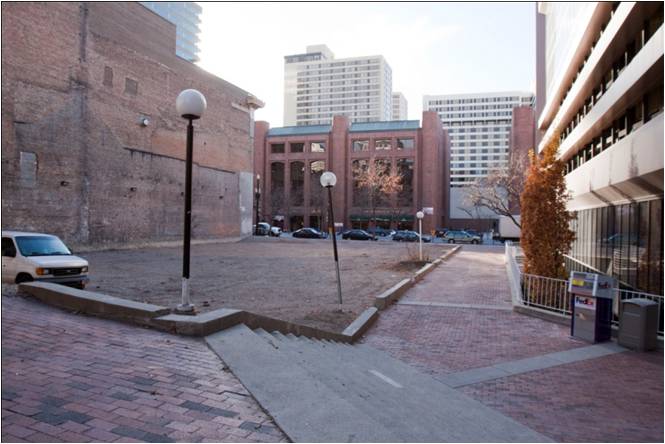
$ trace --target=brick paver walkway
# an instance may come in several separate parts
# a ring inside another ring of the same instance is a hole
[[[510,305],[510,295],[501,248],[465,246],[460,252],[427,276],[422,282],[407,292],[400,302],[382,313],[377,323],[362,340],[366,343],[437,377],[456,372],[577,348],[588,344],[569,338],[569,327],[504,310]],[[625,352],[502,378],[459,388],[465,393],[557,441],[631,441],[663,442],[663,355],[661,351],[648,353]],[[467,308],[454,307],[460,304],[494,306],[499,309]]]
[[[176,441],[199,442],[265,442],[286,441],[285,437],[239,382],[201,340],[176,336],[99,319],[74,315],[19,297],[2,296],[2,442],[114,442],[171,442]]]
[[[464,246],[458,253],[431,273],[404,295],[399,304],[382,313],[376,325],[363,340],[368,344],[391,353],[394,357],[410,363],[430,374],[439,375],[580,347],[587,344],[569,338],[569,328],[505,310],[414,305],[410,303],[459,304],[487,305],[509,308],[511,304],[501,247],[475,247]]]

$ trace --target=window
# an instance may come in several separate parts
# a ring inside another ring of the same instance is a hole
[[[137,95],[138,91],[138,81],[135,80],[130,78],[126,78],[125,81],[125,88],[124,92],[130,95]]]
[[[2,251],[2,256],[5,257],[15,257],[16,255],[16,249],[14,244],[11,238],[3,237],[2,239],[2,243],[1,247]]]
[[[324,188],[320,184],[320,178],[325,169],[325,161],[321,160],[310,162],[310,206],[313,207],[319,208],[324,206]]]
[[[414,148],[414,139],[408,138],[399,138],[397,141],[397,150],[401,150],[412,149]]]
[[[280,143],[276,144],[271,144],[271,153],[274,154],[283,154],[285,151],[285,144],[283,143]]]
[[[293,206],[304,206],[304,162],[300,161],[296,161],[290,163],[290,204]]]
[[[271,207],[274,216],[284,212],[285,208],[285,170],[283,162],[271,162],[271,191],[270,193]]]
[[[304,143],[289,143],[290,151],[292,153],[303,153],[304,151]]]
[[[312,142],[311,145],[311,152],[315,153],[313,152],[321,153],[326,151],[326,143],[324,142]]]
[[[364,159],[357,159],[352,162],[353,187],[352,192],[352,200],[353,206],[360,207],[368,206],[368,197],[367,188],[362,185],[362,179],[368,170],[369,168],[369,162]]]
[[[375,141],[375,150],[390,150],[391,148],[391,140],[389,139],[381,139]]]
[[[369,141],[367,140],[354,140],[352,146],[353,152],[369,151]]]
[[[414,160],[410,158],[403,158],[401,159],[397,159],[396,167],[397,173],[401,178],[402,189],[398,192],[397,199],[397,207],[410,207],[413,203],[413,187],[414,165]]]

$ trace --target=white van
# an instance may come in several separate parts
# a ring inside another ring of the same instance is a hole
[[[2,231],[2,272],[1,277],[3,283],[18,283],[34,281],[59,283],[83,289],[88,281],[88,263],[85,259],[72,255],[72,253],[58,237],[46,234],[10,231]]]

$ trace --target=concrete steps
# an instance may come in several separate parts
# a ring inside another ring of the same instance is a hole
[[[293,442],[486,442],[490,441],[519,442],[544,442],[547,438],[376,349],[363,345],[352,345],[251,329],[242,324],[206,337],[208,344],[224,361]]]

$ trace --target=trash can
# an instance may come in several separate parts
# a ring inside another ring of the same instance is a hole
[[[591,273],[577,272],[573,271],[570,276],[568,290],[571,295],[571,336],[593,343],[611,340],[612,307],[614,294],[614,279],[607,276]]]
[[[658,313],[658,304],[652,300],[637,298],[623,301],[621,310],[618,343],[623,346],[641,351],[653,350],[657,345]]]

